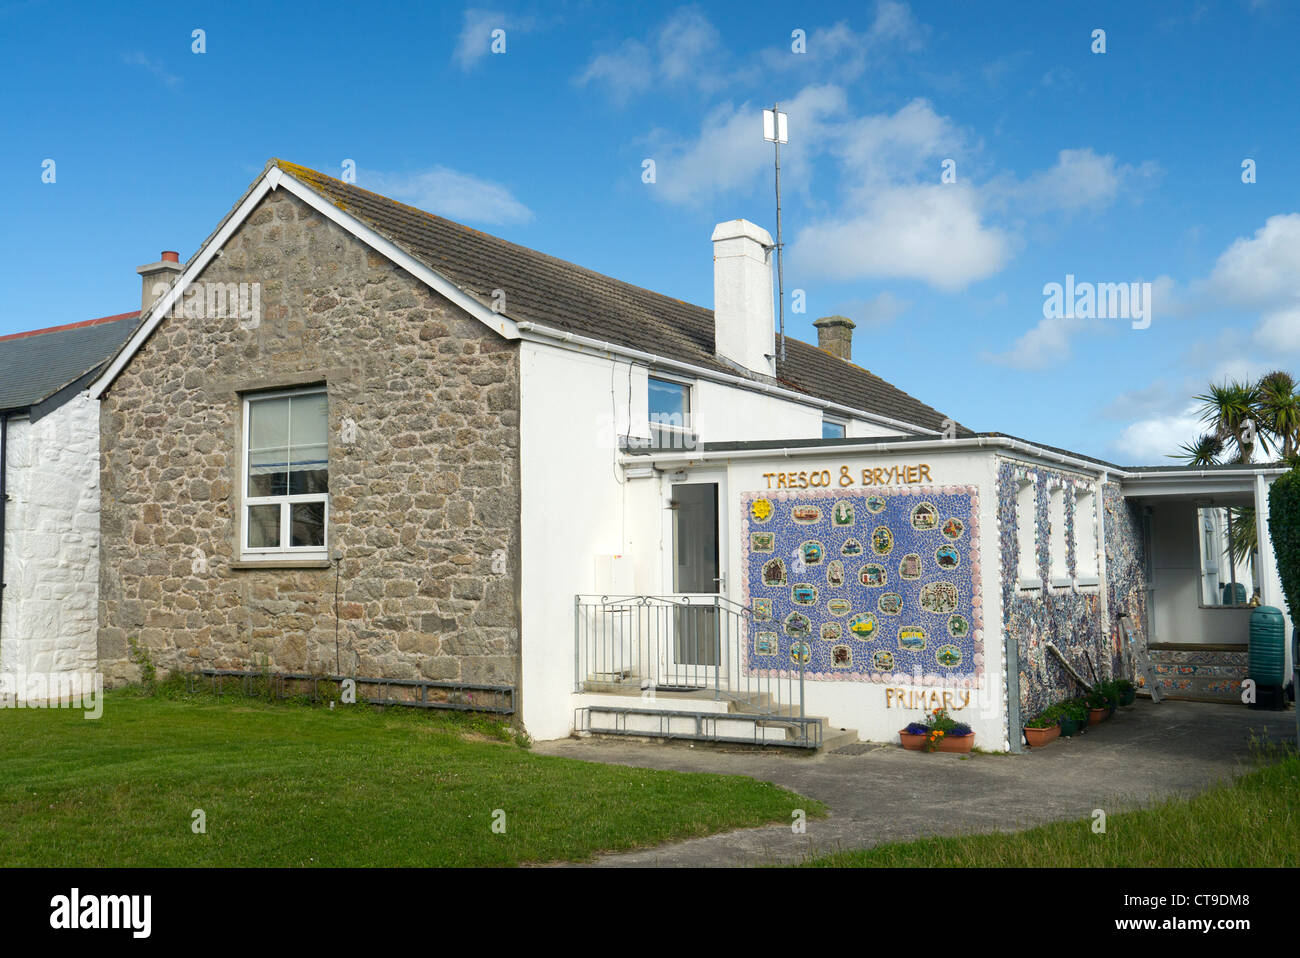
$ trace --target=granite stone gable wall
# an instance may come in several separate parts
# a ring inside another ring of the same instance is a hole
[[[102,549],[98,646],[100,664],[111,683],[136,677],[127,640],[135,639],[161,669],[250,668],[517,684],[519,656],[519,365],[517,344],[505,340],[288,193],[270,193],[198,279],[207,283],[259,284],[257,316],[171,316],[165,320],[104,395],[101,410]],[[329,550],[342,558],[324,568],[242,568],[239,560],[243,393],[324,383],[329,402]]]

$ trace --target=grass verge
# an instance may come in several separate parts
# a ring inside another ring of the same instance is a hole
[[[480,717],[358,706],[332,709],[284,703],[274,705],[233,696],[179,695],[174,691],[150,695],[124,690],[106,693],[102,718],[91,721],[75,710],[0,710],[0,866],[494,866],[588,858],[593,855],[790,819],[793,808],[824,816],[821,804],[747,777],[647,770],[535,755],[505,727]],[[196,808],[204,813],[206,833],[192,831]]]
[[[1093,832],[1093,818],[1055,823],[1019,832],[922,839],[833,854],[808,860],[806,867],[1069,867],[1074,868],[1105,867],[1294,867],[1300,864],[1300,756],[1275,751],[1262,757],[1271,763],[1231,782],[1218,785],[1192,798],[1166,800],[1142,809],[1106,816],[1104,833]]]

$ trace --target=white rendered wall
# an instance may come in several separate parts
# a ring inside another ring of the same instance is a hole
[[[9,498],[4,539],[6,585],[0,619],[0,670],[35,672],[95,671],[99,545],[99,404],[82,394],[33,424],[26,420],[10,421],[6,474]]]
[[[664,509],[672,481],[657,474],[624,480],[615,443],[618,435],[648,436],[647,369],[621,361],[525,340],[520,346],[521,452],[521,704],[524,726],[535,739],[566,737],[573,728],[574,652],[574,595],[596,591],[596,557],[621,554],[634,558],[636,592],[661,596],[672,589],[664,573],[672,541],[665,541]],[[821,438],[822,409],[730,386],[701,381],[696,383],[693,412],[707,441]]]

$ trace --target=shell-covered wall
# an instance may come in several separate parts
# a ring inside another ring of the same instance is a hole
[[[1096,589],[1019,590],[1017,579],[1020,536],[1043,530],[1036,543],[1037,576],[1048,578],[1052,537],[1059,532],[1050,528],[1048,509],[1050,487],[1061,486],[1065,489],[1065,523],[1059,533],[1067,537],[1068,572],[1074,577],[1080,544],[1076,542],[1075,490],[1098,482],[1082,475],[1014,461],[1002,461],[998,470],[999,535],[1004,630],[1018,650],[1021,721],[1027,720],[1047,706],[1083,691],[1046,646],[1052,642],[1086,680],[1131,677],[1131,666],[1122,657],[1117,615],[1129,611],[1136,642],[1143,647],[1145,581],[1141,523],[1135,507],[1124,499],[1118,483],[1107,483],[1092,501],[1101,505],[1092,527],[1104,526],[1106,551],[1107,622],[1101,621],[1101,596]],[[1018,484],[1027,479],[1035,484],[1033,528],[1022,528],[1017,511]]]

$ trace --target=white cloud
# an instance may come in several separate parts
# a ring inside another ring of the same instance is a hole
[[[167,71],[160,61],[151,58],[140,52],[129,54],[122,54],[122,61],[128,65],[141,67],[152,74],[169,88],[174,88],[182,82],[180,77]]]
[[[574,81],[579,85],[601,85],[615,102],[621,104],[638,95],[661,89],[684,89],[710,93],[754,83],[766,85],[774,71],[812,69],[843,82],[859,77],[878,54],[917,50],[928,31],[916,21],[908,5],[894,0],[879,0],[869,27],[857,32],[845,20],[828,27],[813,27],[805,36],[805,53],[794,53],[791,39],[740,60],[724,46],[722,34],[699,8],[692,6],[679,7],[647,38],[629,38],[615,48],[597,53]],[[888,62],[882,54],[878,62]]]
[[[844,280],[871,278],[904,278],[921,280],[945,291],[957,291],[998,271],[1008,258],[1011,244],[1008,234],[981,221],[974,189],[964,184],[936,184],[897,187],[875,191],[865,209],[808,226],[799,232],[791,250],[792,260],[804,273]]]
[[[617,50],[597,55],[577,79],[579,85],[596,82],[604,85],[611,98],[620,103],[649,89],[654,81],[656,67],[649,49],[639,41],[627,40]]]
[[[876,14],[869,32],[869,39],[874,44],[889,44],[896,48],[916,49],[922,44],[926,30],[914,18],[908,5],[894,0],[882,0],[877,5]]]
[[[1023,369],[1039,369],[1061,361],[1069,356],[1071,340],[1076,334],[1099,327],[1097,320],[1043,317],[1035,326],[1018,338],[1009,349],[1001,353],[984,352],[981,356],[983,360],[999,365]]]
[[[761,107],[744,104],[737,108],[727,102],[707,113],[697,137],[687,142],[662,142],[652,147],[649,155],[656,160],[655,197],[672,203],[697,204],[724,192],[753,190],[772,177],[773,154],[771,145],[761,138]],[[827,125],[827,119],[845,109],[844,91],[832,86],[805,87],[787,106],[791,113],[800,117],[801,136],[782,151],[783,189],[806,189],[810,179],[809,164],[814,144],[823,138],[817,131]]]
[[[1158,165],[1151,161],[1137,165],[1121,164],[1113,154],[1100,155],[1090,148],[1060,150],[1054,165],[1019,182],[1003,177],[991,183],[993,197],[1003,205],[1017,212],[1043,213],[1057,211],[1073,213],[1087,209],[1099,210],[1113,203],[1124,190],[1152,181],[1160,172]]]
[[[1249,308],[1276,308],[1300,301],[1300,213],[1273,215],[1250,239],[1238,238],[1219,256],[1209,277],[1194,286],[1197,291],[1227,305]]]
[[[1300,307],[1292,307],[1264,315],[1254,332],[1254,340],[1266,350],[1288,353],[1300,352]]]
[[[878,4],[871,25],[863,31],[855,31],[847,21],[839,21],[829,27],[816,27],[806,33],[803,53],[795,53],[792,48],[793,41],[761,51],[760,57],[767,71],[812,68],[828,71],[838,81],[852,80],[861,75],[883,49],[887,49],[890,54],[918,49],[924,41],[927,30],[917,22],[906,4],[885,0]],[[887,58],[880,56],[878,62],[884,63]]]
[[[527,32],[533,28],[535,22],[530,18],[519,18],[497,11],[475,8],[468,8],[463,11],[462,26],[453,55],[453,62],[464,71],[469,71],[491,50],[492,32],[497,29],[506,30],[507,54],[509,50],[510,32]]]
[[[852,301],[836,307],[832,313],[845,316],[853,320],[858,327],[880,327],[887,326],[904,313],[912,305],[912,301],[902,299],[889,291],[884,291],[869,299]]]
[[[849,176],[857,181],[859,190],[873,190],[879,183],[915,178],[928,168],[927,180],[938,181],[941,166],[939,160],[961,152],[966,137],[948,118],[938,115],[926,99],[914,99],[892,114],[871,115],[852,119],[825,133],[829,148],[843,163]]]
[[[709,85],[717,81],[708,69],[703,69],[721,48],[719,32],[701,12],[693,8],[683,8],[674,13],[660,30],[657,43],[659,58],[659,74],[669,83],[693,82],[697,85]]]
[[[833,155],[840,165],[845,194],[837,212],[800,230],[790,247],[792,267],[807,275],[839,279],[884,278],[919,279],[945,290],[956,290],[999,270],[1010,254],[1011,237],[981,221],[977,190],[968,183],[938,184],[938,158],[960,142],[960,132],[924,100],[915,100],[891,115],[849,117],[845,91],[831,84],[806,87],[784,105],[798,121],[789,146],[782,151],[784,189],[803,192],[810,188],[813,159],[820,153]],[[722,193],[755,190],[771,177],[772,149],[755,134],[760,128],[758,107],[723,105],[708,114],[696,139],[684,145],[665,145],[651,152],[657,162],[657,196],[671,203],[698,203]],[[898,182],[923,176],[928,182]]]
[[[1193,441],[1206,430],[1194,403],[1185,407],[1183,411],[1168,415],[1148,417],[1134,422],[1121,431],[1111,445],[1122,464],[1149,465],[1173,464],[1165,457],[1177,454],[1180,445]]]
[[[408,173],[391,173],[375,171],[363,171],[358,173],[358,185],[454,220],[496,224],[526,222],[532,218],[533,213],[504,186],[442,166],[436,166],[427,170]]]
[[[687,88],[710,92],[718,90],[730,80],[725,71],[726,54],[721,45],[721,34],[699,10],[685,6],[673,13],[650,40],[627,39],[617,49],[597,54],[575,79],[577,85],[600,84],[614,101],[622,103],[657,86]]]

